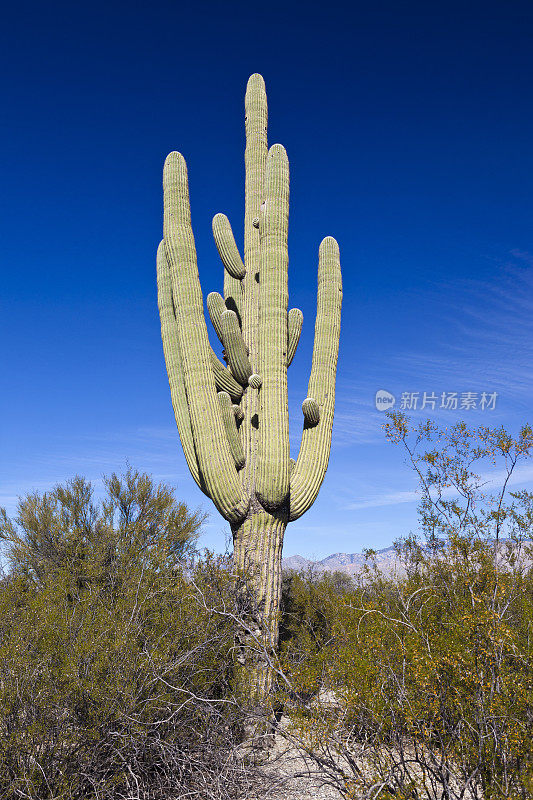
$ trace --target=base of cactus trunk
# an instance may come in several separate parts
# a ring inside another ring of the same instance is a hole
[[[283,509],[272,513],[262,510],[254,512],[240,524],[232,527],[234,550],[234,563],[241,580],[240,589],[242,600],[242,623],[237,635],[239,643],[235,666],[235,689],[246,711],[243,729],[243,740],[249,747],[260,750],[268,749],[273,743],[275,722],[275,703],[273,695],[281,597],[281,567],[283,538],[288,519],[287,509]]]

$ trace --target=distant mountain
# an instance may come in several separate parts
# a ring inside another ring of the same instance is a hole
[[[317,573],[339,571],[349,575],[353,575],[360,571],[366,560],[364,553],[335,553],[319,561],[313,561],[298,555],[291,556],[283,559],[282,566],[284,570],[294,569],[298,571],[312,569]],[[374,560],[379,570],[385,573],[390,573],[395,571],[404,572],[400,566],[393,546],[375,552]]]
[[[282,564],[283,570],[307,571],[311,569],[316,573],[333,572],[338,571],[350,575],[355,575],[360,571],[366,560],[364,553],[335,553],[317,561],[313,561],[298,555],[291,556],[283,559]],[[405,570],[399,561],[393,546],[377,551],[373,559],[379,571],[386,575],[395,574],[399,576],[405,574]],[[499,547],[500,553],[510,545],[510,541],[505,539],[500,541]],[[523,555],[522,562],[525,566],[532,566],[533,562],[531,558]]]

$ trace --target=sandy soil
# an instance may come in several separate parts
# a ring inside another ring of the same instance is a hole
[[[274,745],[270,751],[268,760],[261,768],[262,777],[261,786],[261,792],[256,795],[251,795],[247,800],[339,800],[342,796],[337,789],[326,784],[327,774],[318,770],[317,765],[305,757],[280,734],[275,736]],[[288,725],[289,719],[282,719],[281,726]]]

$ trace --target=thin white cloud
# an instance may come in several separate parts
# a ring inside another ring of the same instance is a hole
[[[414,491],[398,491],[400,492],[389,493],[380,495],[376,495],[367,499],[350,503],[344,506],[344,510],[352,511],[387,506],[392,506],[404,503],[413,503],[419,501],[419,494]]]
[[[413,490],[379,493],[361,500],[357,500],[343,504],[342,509],[349,511],[358,511],[364,509],[392,506],[407,503],[417,503],[420,499],[420,493]],[[525,464],[515,468],[507,484],[507,491],[517,487],[524,488],[533,483],[533,464]],[[503,469],[480,473],[480,481],[483,486],[483,491],[487,493],[500,491],[507,476],[507,472]],[[441,494],[446,500],[458,494],[453,488],[449,488]]]
[[[394,371],[401,369],[406,380],[430,382],[449,383],[449,391],[460,390],[499,391],[508,399],[527,401],[531,399],[533,383],[533,275],[530,268],[531,254],[513,251],[514,260],[501,266],[499,278],[490,283],[481,279],[456,281],[452,284],[441,283],[435,289],[433,300],[439,309],[439,328],[442,332],[438,346],[429,352],[423,348],[397,354],[390,360]],[[425,305],[432,302],[432,293],[423,297]],[[528,270],[522,266],[525,260],[528,264]]]

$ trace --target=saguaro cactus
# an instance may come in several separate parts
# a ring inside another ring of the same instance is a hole
[[[248,575],[261,637],[270,647],[276,644],[281,586],[281,552],[286,524],[300,517],[314,502],[326,472],[329,458],[333,418],[342,293],[339,248],[334,238],[326,237],[319,247],[317,311],[312,365],[307,396],[302,405],[304,421],[300,451],[296,461],[290,458],[287,386],[287,369],[294,357],[304,317],[299,309],[288,310],[288,255],[289,167],[286,152],[279,143],[267,148],[267,100],[263,78],[255,73],[248,81],[245,102],[246,115],[244,256],[242,260],[227,216],[218,213],[213,220],[213,234],[224,268],[224,297],[214,291],[206,298],[209,316],[223,348],[224,365],[209,346],[191,224],[186,163],[180,152],[169,153],[164,165],[164,236],[157,253],[158,295],[163,346],[176,422],[184,453],[193,478],[232,527],[235,565]],[[270,678],[266,667],[255,675],[256,690],[267,692]]]

